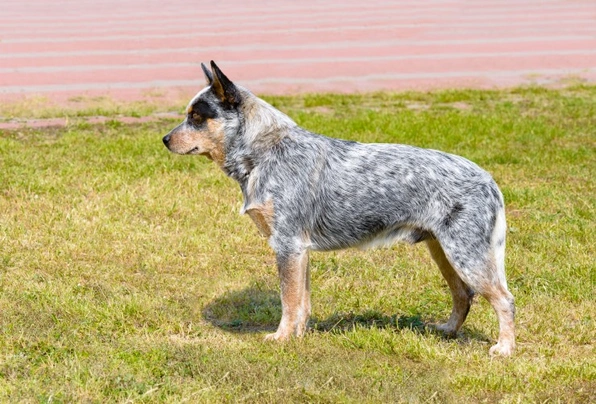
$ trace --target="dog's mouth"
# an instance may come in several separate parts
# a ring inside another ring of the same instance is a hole
[[[184,154],[199,154],[200,150],[199,147],[195,147],[193,148]]]

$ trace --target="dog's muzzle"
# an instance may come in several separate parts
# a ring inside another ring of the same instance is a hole
[[[171,137],[171,133],[169,133],[165,136],[164,136],[162,140],[165,146],[169,149],[169,144]]]
[[[172,135],[179,131],[182,126],[183,128],[184,123],[182,123],[171,130],[168,134],[164,136],[162,140],[165,146],[171,151],[170,144],[172,136]]]

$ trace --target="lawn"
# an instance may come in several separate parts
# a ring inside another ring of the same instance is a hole
[[[498,91],[466,90],[419,93],[270,97],[266,99],[306,128],[326,135],[365,142],[396,142],[443,150],[467,157],[491,172],[505,195],[509,230],[506,265],[510,289],[516,298],[518,348],[512,359],[489,358],[487,351],[498,335],[497,317],[484,299],[476,301],[458,338],[449,340],[428,330],[427,324],[448,318],[452,305],[448,288],[423,245],[311,254],[313,313],[310,330],[303,339],[280,344],[262,342],[265,334],[275,329],[281,314],[274,254],[247,216],[240,216],[241,196],[238,186],[205,158],[169,154],[160,138],[179,121],[155,114],[183,110],[185,105],[103,103],[93,108],[44,107],[44,102],[0,106],[0,120],[16,117],[70,117],[67,127],[0,130],[0,402],[401,402],[596,402],[596,220],[596,86],[576,85],[561,89],[525,88]],[[151,114],[158,119],[126,125],[117,118]],[[88,124],[85,115],[107,115],[105,123]]]

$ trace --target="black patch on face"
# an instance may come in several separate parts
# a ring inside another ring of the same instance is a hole
[[[217,110],[213,107],[207,102],[203,100],[198,100],[192,105],[191,110],[188,114],[187,120],[191,124],[195,126],[199,126],[207,120],[217,118],[218,116]]]

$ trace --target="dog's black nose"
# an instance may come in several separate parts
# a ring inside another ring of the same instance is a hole
[[[170,141],[170,134],[167,135],[162,138],[164,139],[162,139],[165,146],[168,147],[168,145]]]

